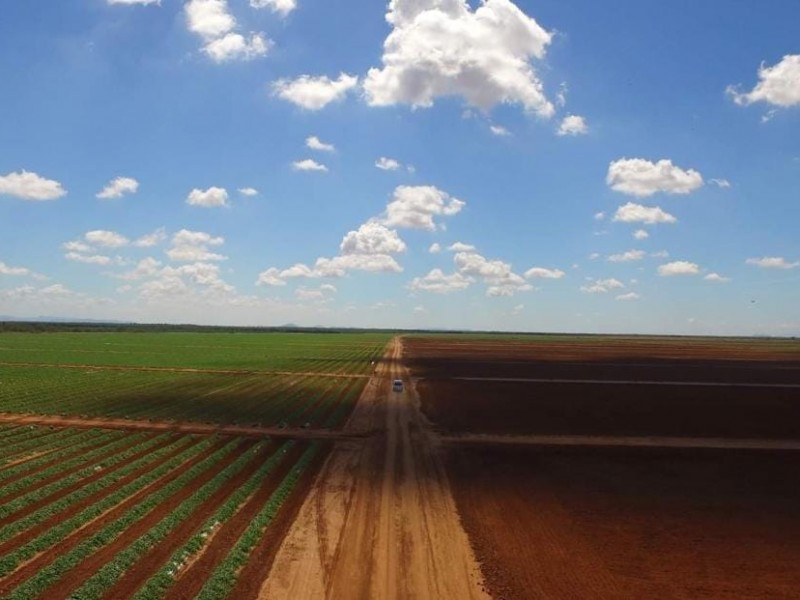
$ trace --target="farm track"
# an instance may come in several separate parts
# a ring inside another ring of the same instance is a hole
[[[240,506],[236,514],[216,531],[200,554],[180,576],[176,583],[165,596],[165,600],[190,600],[196,597],[206,582],[206,577],[224,560],[228,553],[295,464],[305,449],[304,444],[296,444],[285,455],[278,466],[263,482],[257,491]]]
[[[0,595],[5,595],[19,585],[36,574],[44,567],[60,556],[67,553],[87,538],[93,535],[121,516],[131,508],[137,505],[155,489],[167,485],[179,477],[223,447],[228,442],[220,440],[187,461],[129,497],[125,500],[96,518],[73,531],[59,543],[40,553],[20,566],[6,577],[0,579]],[[17,546],[24,544],[30,539],[27,535],[23,535],[24,539],[17,542]],[[4,553],[4,549],[0,549],[0,554]],[[85,507],[86,503],[80,506]]]
[[[71,369],[86,370],[131,371],[204,374],[236,375],[293,376],[316,377],[323,377],[353,379],[368,379],[372,376],[367,374],[332,372],[315,372],[293,371],[265,370],[231,369],[215,369],[180,367],[159,367],[137,366],[107,365],[76,364],[31,363],[25,362],[0,362],[0,367]]]

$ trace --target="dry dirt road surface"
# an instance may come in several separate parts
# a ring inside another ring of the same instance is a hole
[[[401,361],[402,343],[399,337],[391,343],[385,359],[378,367],[344,429],[357,437],[336,442],[288,535],[284,539],[269,576],[261,590],[260,599],[407,599],[486,599],[479,568],[462,527],[442,463],[437,442],[419,408],[419,400]],[[402,378],[406,384],[403,392],[391,392],[391,379]],[[366,438],[356,436],[369,432]]]

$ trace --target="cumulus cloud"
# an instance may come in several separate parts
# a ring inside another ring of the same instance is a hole
[[[114,199],[119,198],[126,194],[131,194],[136,193],[139,187],[139,183],[136,179],[128,177],[116,177],[95,196],[100,199]]]
[[[601,221],[605,219],[605,212],[604,212],[601,211],[594,214],[594,219],[598,221]]]
[[[23,170],[18,172],[12,172],[5,175],[0,175],[0,195],[7,195],[29,201],[42,201],[58,199],[67,193],[58,181],[47,179],[33,172]]]
[[[88,232],[84,235],[84,239],[90,244],[103,247],[112,248],[116,248],[125,246],[129,244],[129,240],[120,234],[112,231],[104,230],[94,230]]]
[[[292,165],[293,170],[300,171],[310,171],[327,172],[328,168],[323,164],[317,162],[310,158],[293,162]]]
[[[260,33],[252,33],[248,38],[238,33],[230,32],[221,37],[211,40],[204,46],[203,50],[214,62],[222,63],[234,60],[252,60],[266,55],[273,43]]]
[[[172,247],[166,252],[168,257],[172,260],[178,262],[199,262],[218,261],[225,260],[227,257],[211,251],[208,246],[221,246],[224,242],[224,238],[220,237],[216,237],[204,232],[182,229],[172,236]]]
[[[245,187],[243,188],[239,188],[238,191],[242,196],[248,197],[252,197],[258,195],[258,190],[252,187]]]
[[[658,275],[663,276],[692,275],[696,275],[700,273],[700,268],[696,263],[685,261],[674,261],[658,267]]]
[[[148,5],[153,4],[160,5],[161,0],[107,0],[108,4],[113,5]]]
[[[645,252],[641,250],[630,250],[625,252],[616,254],[610,255],[607,260],[611,262],[626,262],[637,261],[642,260],[645,256]]]
[[[488,296],[511,296],[520,291],[527,291],[533,288],[524,278],[513,271],[510,264],[500,260],[490,260],[475,252],[457,252],[454,257],[454,262],[459,273],[465,276],[480,278],[488,287],[486,292]]]
[[[280,269],[272,267],[260,273],[255,285],[286,286],[286,281],[280,277]]]
[[[384,43],[381,68],[370,68],[364,84],[368,104],[375,106],[406,104],[416,107],[430,107],[437,97],[458,96],[474,107],[487,110],[498,103],[520,104],[526,111],[545,117],[553,116],[554,107],[544,94],[543,87],[531,63],[531,59],[542,59],[552,38],[551,34],[509,0],[486,0],[473,12],[464,0],[391,0],[386,18],[393,28]]]
[[[306,145],[309,149],[326,152],[334,152],[336,147],[332,144],[322,142],[317,136],[310,136],[306,138]]]
[[[557,135],[562,136],[573,136],[588,134],[588,127],[585,121],[584,117],[576,115],[567,115],[562,121],[557,131]]]
[[[658,223],[671,224],[676,223],[677,219],[672,215],[666,212],[659,207],[651,207],[629,202],[624,205],[619,207],[615,213],[613,220],[617,222],[623,222],[632,223],[639,222],[647,224],[660,224]]]
[[[684,170],[672,164],[672,160],[662,159],[655,163],[644,159],[636,158],[630,159],[625,158],[610,162],[606,182],[613,190],[638,197],[647,197],[659,192],[671,194],[688,194],[703,185],[703,179],[700,173],[692,169]]]
[[[759,82],[750,92],[740,93],[736,86],[729,86],[726,91],[737,104],[744,106],[759,102],[765,102],[771,105],[781,107],[788,107],[800,105],[800,54],[786,55],[776,64],[769,67],[762,63],[758,71]]]
[[[616,300],[623,301],[629,301],[638,300],[642,297],[638,293],[634,292],[628,292],[630,293],[623,294],[616,296]]]
[[[319,110],[333,102],[342,100],[348,92],[357,86],[359,78],[341,72],[338,79],[333,80],[326,76],[314,77],[307,75],[303,75],[294,80],[282,79],[275,81],[272,85],[272,90],[274,95],[305,109],[314,111]]]
[[[162,227],[151,233],[143,236],[134,241],[132,245],[136,247],[145,248],[153,247],[165,241],[167,237],[164,228]]]
[[[212,186],[206,190],[202,190],[196,188],[191,191],[187,197],[186,202],[187,204],[195,206],[209,207],[228,206],[228,193],[224,188]]]
[[[729,282],[730,278],[722,276],[714,272],[707,274],[704,278],[704,280],[713,282],[722,283]]]
[[[22,267],[13,267],[9,265],[2,261],[0,261],[0,275],[15,276],[24,276],[32,274],[29,269]]]
[[[390,170],[392,171],[400,169],[401,165],[397,160],[390,158],[384,157],[380,157],[375,163],[375,167],[382,170]]]
[[[340,251],[342,255],[361,254],[392,254],[405,252],[407,247],[395,230],[391,230],[376,222],[368,222],[360,226],[358,230],[348,232],[344,237],[340,245]]]
[[[607,279],[590,279],[586,285],[580,287],[580,291],[584,293],[597,294],[604,294],[614,289],[624,288],[625,286],[622,282],[614,278],[609,278]]]
[[[502,126],[496,125],[490,125],[490,132],[497,136],[511,136],[509,130]]]
[[[792,262],[788,261],[783,257],[762,257],[760,258],[749,258],[746,260],[746,264],[756,266],[761,268],[782,269],[792,269],[800,266],[800,261]]]
[[[408,288],[413,291],[425,291],[440,294],[445,294],[466,289],[474,280],[457,272],[447,275],[441,269],[435,268],[423,277],[416,277],[409,283]]]
[[[432,243],[428,250],[430,254],[435,254],[440,253],[442,249],[441,245],[438,243]]]
[[[648,238],[650,234],[645,230],[643,229],[638,229],[640,230],[636,230],[633,234],[633,237],[637,240],[643,240]]]
[[[290,13],[296,8],[296,0],[250,0],[250,6],[254,8],[267,8],[283,17],[287,16]]]
[[[238,26],[236,20],[230,12],[227,0],[189,0],[184,7],[186,21],[188,29],[203,38],[204,42],[203,52],[215,62],[220,63],[236,60],[249,60],[266,55],[271,44],[261,33],[252,33],[248,39],[233,30]]]
[[[397,227],[433,230],[437,228],[434,217],[441,216],[452,216],[460,212],[464,206],[464,202],[433,186],[398,186],[394,191],[393,198],[386,207],[385,215],[381,221],[389,227]]]
[[[147,257],[147,258],[140,260],[135,268],[120,275],[116,275],[117,278],[122,280],[131,281],[153,276],[157,274],[162,264],[161,262],[151,257]]]
[[[540,267],[532,267],[524,273],[524,278],[529,279],[541,278],[544,279],[560,279],[565,276],[565,272],[558,269],[551,269]]]

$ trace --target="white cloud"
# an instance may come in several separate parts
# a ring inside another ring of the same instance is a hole
[[[110,182],[103,190],[96,195],[97,198],[102,199],[114,199],[119,198],[126,194],[132,194],[138,192],[139,184],[136,179],[128,177],[117,177]]]
[[[676,223],[677,219],[672,215],[664,211],[659,207],[651,207],[629,202],[624,205],[619,207],[615,213],[613,220],[617,222],[625,222],[630,223],[639,222],[647,224],[653,224],[664,223],[669,224]]]
[[[283,17],[287,16],[290,13],[296,8],[296,0],[250,0],[250,6],[254,8],[268,8],[273,12],[277,13]]]
[[[58,181],[46,179],[33,172],[23,170],[18,172],[12,172],[6,175],[0,177],[0,195],[9,195],[20,199],[32,201],[40,201],[53,200],[62,197],[67,193]]]
[[[238,191],[241,195],[247,197],[251,197],[255,196],[259,194],[258,190],[252,187],[246,187],[242,188],[239,188]]]
[[[129,244],[129,240],[125,237],[115,232],[106,230],[95,230],[87,232],[84,236],[84,238],[88,243],[103,247],[114,248],[125,246]]]
[[[214,62],[222,63],[234,60],[251,60],[264,56],[269,52],[272,42],[264,37],[262,33],[251,33],[249,39],[238,33],[229,32],[223,36],[210,41],[204,46],[203,50]]]
[[[692,169],[684,170],[672,164],[671,160],[663,159],[655,163],[644,159],[636,158],[630,159],[625,158],[610,162],[606,182],[613,190],[638,197],[647,197],[659,192],[671,194],[687,194],[703,185],[703,179],[700,173]]]
[[[622,282],[614,278],[592,280],[587,284],[580,287],[580,291],[585,293],[598,294],[602,293],[604,294],[614,289],[624,288],[625,286]]]
[[[738,105],[747,105],[757,102],[765,102],[774,106],[787,107],[800,105],[800,54],[794,55],[785,55],[780,62],[770,67],[766,66],[762,63],[758,71],[759,83],[749,92],[741,94],[735,86],[729,86],[726,91]]]
[[[464,0],[391,0],[386,18],[393,28],[384,43],[382,68],[370,68],[364,84],[368,104],[375,106],[384,106],[403,103],[418,107],[430,107],[438,96],[462,96],[470,105],[486,110],[499,103],[520,104],[529,112],[548,118],[554,113],[554,108],[543,92],[543,86],[531,64],[531,58],[542,59],[553,36],[509,0],[486,0],[473,12]]]
[[[420,229],[435,230],[437,226],[434,221],[435,216],[452,216],[461,211],[465,203],[459,199],[453,198],[445,192],[433,186],[398,186],[394,191],[393,198],[387,206],[382,222],[389,227],[398,227]]]
[[[651,257],[658,258],[667,258],[670,256],[669,252],[665,250],[660,250],[662,251],[657,251],[650,254]]]
[[[361,254],[392,254],[405,252],[407,247],[395,230],[391,230],[376,222],[371,221],[360,226],[358,230],[348,232],[344,237],[340,245],[340,251],[342,255]]]
[[[218,246],[224,244],[224,238],[211,236],[210,234],[204,232],[182,229],[173,235],[172,246],[166,253],[171,260],[178,262],[197,262],[218,261],[225,260],[227,257],[209,250],[208,246]]]
[[[438,243],[433,243],[429,248],[429,253],[434,254],[440,253],[442,249],[441,245]]]
[[[704,280],[713,282],[722,283],[729,282],[730,278],[722,276],[714,272],[715,273],[710,273],[704,277]]]
[[[757,266],[761,268],[790,269],[800,266],[800,261],[795,262],[791,262],[782,257],[763,257],[759,258],[748,258],[745,262],[749,265]]]
[[[471,252],[476,249],[474,245],[464,243],[459,241],[454,243],[447,247],[447,250],[453,252]]]
[[[385,157],[381,157],[375,162],[375,166],[379,169],[384,170],[397,170],[402,166],[397,160],[390,158]]]
[[[310,136],[306,138],[306,146],[311,149],[326,152],[334,152],[336,147],[332,144],[322,142],[317,136]]]
[[[332,102],[342,100],[350,90],[357,86],[358,78],[341,72],[338,79],[332,80],[326,76],[314,77],[307,75],[303,75],[294,80],[282,79],[275,81],[272,85],[273,94],[296,105],[308,110],[320,110]]]
[[[731,187],[731,183],[726,179],[713,178],[709,180],[709,183],[713,184],[719,187],[720,188],[729,188]]]
[[[107,0],[108,4],[113,5],[148,5],[153,4],[160,5],[161,0]]]
[[[62,244],[62,248],[67,251],[73,252],[86,253],[90,252],[93,250],[90,246],[83,242],[79,241],[69,241]]]
[[[663,276],[690,275],[695,275],[700,273],[700,267],[695,263],[684,261],[676,261],[658,266],[658,275]]]
[[[74,252],[68,252],[64,255],[67,260],[89,264],[106,265],[111,264],[112,260],[110,257],[102,255],[91,255]]]
[[[292,163],[292,168],[297,171],[310,171],[327,172],[328,168],[323,164],[317,162],[310,158],[305,160],[296,161]]]
[[[280,278],[280,270],[274,267],[272,267],[260,273],[255,285],[257,285],[285,286],[287,282]]]
[[[398,273],[403,270],[393,257],[386,254],[351,254],[342,256],[336,256],[332,258],[318,258],[315,264],[313,273],[321,277],[340,277],[352,270],[369,272]]]
[[[189,0],[184,7],[186,20],[189,30],[203,38],[204,42],[203,52],[215,62],[222,63],[234,60],[249,60],[266,55],[272,42],[265,38],[262,33],[251,33],[249,39],[239,33],[233,32],[237,25],[236,20],[230,12],[227,0]]]
[[[648,238],[650,234],[645,230],[643,229],[638,229],[640,230],[636,230],[633,234],[633,237],[637,240],[643,240]]]
[[[490,129],[491,133],[497,136],[511,136],[509,130],[502,126],[496,125],[490,125]]]
[[[610,255],[607,260],[611,262],[625,262],[638,261],[643,259],[645,255],[645,252],[641,250],[630,250],[625,252],[616,254]]]
[[[519,291],[528,291],[534,288],[523,277],[512,271],[511,265],[500,260],[490,260],[475,252],[458,252],[453,258],[459,273],[466,276],[473,276],[481,278],[488,287],[486,292],[488,296],[512,296]]]
[[[132,245],[136,247],[145,248],[153,247],[163,242],[167,238],[164,228],[162,227],[151,233],[143,236],[134,241]]]
[[[8,265],[2,261],[0,261],[0,275],[17,276],[22,276],[29,275],[32,273],[29,269],[22,267],[12,267]]]
[[[565,107],[567,99],[568,86],[566,82],[562,82],[559,87],[559,91],[557,92],[556,99],[557,104],[561,107]]]
[[[189,0],[184,7],[187,23],[189,30],[207,39],[222,37],[236,27],[236,21],[229,11],[227,0]]]
[[[562,121],[557,131],[557,135],[562,136],[573,136],[588,134],[588,127],[585,121],[584,117],[576,115],[568,115]]]
[[[565,272],[558,269],[551,269],[540,267],[533,267],[525,272],[524,277],[528,279],[540,278],[547,279],[560,279],[565,276]]]
[[[213,186],[205,190],[194,188],[187,197],[186,202],[188,205],[207,207],[228,206],[228,192],[223,188]]]
[[[594,219],[598,221],[600,221],[604,220],[606,216],[605,214],[606,213],[601,211],[594,214]]]
[[[474,280],[457,272],[446,276],[441,269],[435,268],[423,277],[419,277],[415,278],[409,283],[408,288],[414,291],[425,291],[440,294],[445,294],[466,289]]]
[[[638,300],[642,297],[638,293],[634,292],[628,292],[630,293],[623,294],[616,296],[616,300],[625,301],[629,301]]]
[[[117,276],[116,277],[123,280],[130,281],[153,276],[157,274],[162,264],[161,262],[151,257],[147,257],[139,261],[136,267],[132,270]]]

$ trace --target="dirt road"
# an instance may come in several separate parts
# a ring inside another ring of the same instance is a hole
[[[436,441],[419,409],[419,400],[400,361],[402,354],[401,340],[394,339],[384,360],[366,389],[345,429],[350,434],[373,433],[367,437],[337,442],[280,549],[259,597],[265,600],[319,598],[353,599],[446,598],[470,599],[489,598],[482,588],[480,571],[458,517]],[[396,377],[408,382],[404,392],[391,392],[390,381]]]

